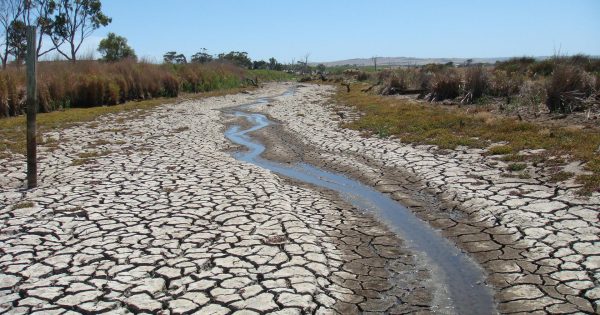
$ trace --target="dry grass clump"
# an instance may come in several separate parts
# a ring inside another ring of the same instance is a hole
[[[400,68],[392,70],[388,69],[379,72],[377,75],[378,82],[382,85],[379,91],[379,95],[390,95],[410,93],[418,93],[422,91],[427,90],[432,74],[425,71],[419,68]]]
[[[495,145],[497,146],[490,147],[487,151],[487,155],[504,155],[513,153],[513,149],[511,146],[505,145]]]
[[[457,71],[452,69],[448,69],[434,74],[431,80],[429,88],[430,94],[425,98],[429,101],[442,101],[448,99],[454,99],[460,95],[461,87],[461,78]]]
[[[521,86],[517,95],[517,100],[520,106],[530,110],[535,114],[539,112],[540,108],[539,108],[546,98],[546,89],[545,85],[543,81],[533,81],[529,80],[524,82]]]
[[[360,71],[357,75],[357,80],[363,82],[361,81],[366,81],[370,79],[371,75],[368,73],[364,71]]]
[[[487,72],[482,67],[478,66],[476,67],[470,67],[465,71],[464,88],[464,96],[461,102],[468,104],[472,103],[476,100],[483,96],[483,95],[487,90],[489,86],[489,80]]]
[[[538,111],[538,106],[545,103],[550,111],[564,113],[600,108],[600,59],[581,55],[576,55],[571,57],[556,57],[539,61],[529,57],[514,58],[503,62],[498,62],[494,67],[477,65],[455,67],[449,64],[432,64],[419,67],[389,69],[385,69],[371,75],[372,86],[363,90],[369,93],[376,85],[380,95],[408,94],[417,94],[429,101],[442,101],[450,99],[454,104],[460,102],[464,104],[483,103],[491,100],[508,106],[501,106],[501,110],[508,108],[516,109],[523,104]],[[359,70],[347,70],[346,74],[359,75]],[[544,86],[545,92],[540,91],[539,86]]]
[[[555,112],[568,113],[585,109],[589,103],[594,101],[597,95],[593,95],[595,93],[596,78],[585,72],[582,68],[571,65],[558,65],[554,70],[547,86],[547,94],[546,105],[551,112]],[[592,100],[588,100],[591,96]]]
[[[394,72],[390,72],[388,76],[383,79],[383,85],[379,93],[379,94],[384,95],[390,95],[399,94],[408,89],[408,84],[407,80],[405,76],[399,73]]]
[[[22,82],[24,79],[23,75],[19,73],[0,73],[0,116],[13,116],[18,114],[22,111],[21,104],[24,102],[25,90],[19,87],[19,82]]]
[[[14,210],[20,209],[31,208],[35,206],[35,205],[33,202],[29,201],[24,201],[16,204],[11,208]]]
[[[503,70],[499,70],[495,69],[489,79],[489,84],[488,93],[493,96],[502,97],[508,97],[514,95],[519,94],[521,87],[524,82],[524,76],[519,74],[510,74]]]

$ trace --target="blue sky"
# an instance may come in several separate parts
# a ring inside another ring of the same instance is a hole
[[[205,47],[212,54],[234,50],[247,51],[252,59],[266,59],[272,56],[286,63],[310,53],[309,61],[329,61],[359,57],[382,56],[439,57],[475,57],[532,56],[551,55],[559,50],[563,54],[583,53],[600,56],[600,0],[360,0],[214,0],[103,0],[103,11],[114,19],[111,25],[96,31],[84,50],[92,50],[109,31],[125,36],[140,57],[150,57],[160,61],[164,52],[174,50],[190,55]]]

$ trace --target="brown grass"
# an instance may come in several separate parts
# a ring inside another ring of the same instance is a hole
[[[584,72],[581,68],[570,65],[559,65],[554,70],[547,88],[547,94],[546,105],[550,111],[555,112],[569,113],[571,112],[585,109],[585,106],[582,102],[582,100],[591,96],[595,86],[595,78]]]
[[[132,100],[145,100],[160,97],[176,97],[181,92],[203,92],[240,87],[248,72],[231,64],[221,63],[177,65],[160,65],[127,60],[114,63],[106,63],[95,61],[80,61],[76,63],[57,61],[39,63],[38,80],[38,95],[41,113],[70,108],[80,108],[120,104]],[[17,68],[13,67],[0,72],[0,117],[16,116],[22,114],[25,108],[25,76],[23,67]]]
[[[453,69],[448,69],[434,74],[431,80],[430,85],[430,94],[429,101],[442,101],[447,99],[451,99],[455,98],[459,96],[461,91],[460,92],[461,77],[458,72]]]
[[[483,96],[484,93],[487,92],[489,85],[489,80],[487,72],[481,67],[469,67],[465,72],[465,76],[464,91],[465,95],[464,102],[467,103],[471,103]]]

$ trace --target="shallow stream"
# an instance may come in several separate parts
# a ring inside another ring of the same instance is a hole
[[[227,112],[236,116],[245,118],[251,126],[245,129],[238,125],[234,125],[225,132],[225,136],[231,141],[247,148],[247,150],[234,153],[236,159],[253,164],[290,178],[337,192],[341,198],[355,207],[376,216],[405,241],[407,246],[416,253],[420,253],[429,266],[438,290],[435,301],[441,313],[473,314],[492,314],[496,313],[491,290],[485,284],[485,273],[481,267],[437,231],[416,216],[408,209],[392,199],[387,195],[344,175],[324,170],[306,163],[284,164],[267,160],[261,157],[266,147],[250,134],[273,123],[265,115],[246,111],[251,106],[268,103],[269,99],[263,98],[237,107]],[[292,94],[292,89],[285,94]]]

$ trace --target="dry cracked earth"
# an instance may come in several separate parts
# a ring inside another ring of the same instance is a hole
[[[479,262],[487,272],[487,282],[494,290],[498,313],[598,313],[600,309],[600,198],[597,194],[583,200],[575,195],[573,183],[546,186],[542,172],[526,179],[504,177],[501,163],[492,162],[477,150],[463,149],[441,153],[433,147],[408,145],[392,139],[363,138],[358,132],[339,128],[338,109],[327,102],[332,86],[299,85],[293,95],[280,96],[292,84],[272,84],[251,93],[201,99],[163,106],[146,114],[127,113],[108,115],[94,121],[44,135],[46,144],[41,151],[39,188],[24,191],[24,164],[22,155],[0,161],[0,312],[12,314],[143,313],[166,314],[356,314],[452,313],[453,309],[440,306],[439,286],[425,262],[376,217],[355,210],[333,193],[291,181],[256,166],[235,160],[229,153],[237,149],[222,134],[233,119],[220,109],[245,104],[259,97],[274,97],[269,104],[254,108],[282,123],[273,129],[272,151],[287,143],[302,149],[301,159],[332,170],[342,171],[393,196]],[[341,116],[351,119],[356,115],[350,111]]]

